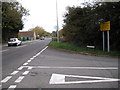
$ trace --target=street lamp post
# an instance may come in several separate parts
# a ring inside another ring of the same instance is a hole
[[[56,13],[57,25],[57,31],[56,29],[57,35],[57,42],[59,42],[59,33],[58,29],[59,31],[58,19],[58,11],[57,0],[56,1]]]

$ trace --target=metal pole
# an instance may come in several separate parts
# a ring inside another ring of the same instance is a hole
[[[57,24],[57,40],[59,43],[59,33],[58,28],[59,30],[58,21],[58,9],[57,0],[56,1],[56,12]]]
[[[103,51],[105,51],[105,42],[104,31],[103,32]]]
[[[108,48],[108,52],[110,52],[110,48],[109,37],[109,29],[107,32],[107,40]]]

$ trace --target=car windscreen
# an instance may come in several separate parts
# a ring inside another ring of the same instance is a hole
[[[17,40],[15,39],[10,39],[9,42],[13,42]]]

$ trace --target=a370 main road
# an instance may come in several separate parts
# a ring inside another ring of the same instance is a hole
[[[11,47],[3,46],[2,55],[2,63],[3,67],[2,70],[3,70],[2,74],[3,78],[1,82],[3,83],[2,87],[5,88],[10,89],[21,88],[33,88],[33,90],[41,90],[37,88],[118,88],[118,80],[119,82],[118,75],[118,60],[117,58],[105,57],[92,56],[86,55],[82,55],[75,53],[56,49],[49,46],[48,47],[48,43],[52,40],[49,38],[44,39],[46,40],[36,40],[29,42],[24,43],[20,46],[16,47],[16,46]]]

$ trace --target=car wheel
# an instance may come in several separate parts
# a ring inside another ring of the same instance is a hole
[[[10,45],[11,44],[8,44],[8,48]]]

